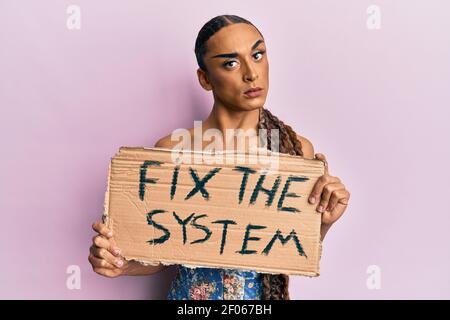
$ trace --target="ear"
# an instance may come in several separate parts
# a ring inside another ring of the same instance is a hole
[[[206,90],[208,91],[212,90],[212,86],[209,80],[208,75],[205,71],[199,68],[197,70],[197,74],[200,85]]]

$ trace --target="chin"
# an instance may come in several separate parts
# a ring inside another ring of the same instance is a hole
[[[265,103],[265,99],[255,99],[251,101],[246,101],[243,105],[245,109],[250,111],[251,110],[259,109],[264,107]]]
[[[236,111],[250,111],[262,108],[264,107],[266,99],[263,97],[262,97],[250,100],[246,99],[238,101],[237,101],[227,104],[230,108]]]
[[[262,108],[265,105],[257,104],[252,105],[248,104],[244,104],[246,105],[241,105],[236,109],[239,111],[250,111]]]

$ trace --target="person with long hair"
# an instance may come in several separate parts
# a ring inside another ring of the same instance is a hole
[[[272,130],[279,130],[279,152],[324,161],[326,165],[325,174],[318,179],[309,197],[309,202],[316,205],[316,210],[322,215],[321,242],[330,228],[342,215],[348,206],[350,194],[339,178],[329,174],[327,161],[324,155],[320,153],[314,154],[314,147],[308,139],[299,135],[288,125],[275,116],[264,106],[269,88],[269,68],[267,46],[261,33],[250,21],[235,15],[221,15],[213,18],[200,29],[195,44],[195,53],[198,65],[197,74],[200,85],[207,91],[212,91],[214,99],[212,110],[206,120],[202,122],[202,132],[211,129],[220,130],[227,141],[227,129],[242,129],[267,130],[266,139],[270,140]],[[270,274],[232,269],[208,268],[201,267],[191,268],[179,265],[174,279],[169,290],[168,299],[242,299],[289,300],[289,277],[284,274]],[[107,277],[116,277],[122,275],[147,275],[156,273],[168,267],[163,265],[153,266],[145,265],[135,261],[127,261],[122,256],[114,241],[114,234],[101,222],[95,222],[92,227],[97,233],[90,248],[89,260],[95,272]],[[158,140],[154,147],[173,149],[179,141],[172,141],[171,134]],[[193,139],[194,127],[189,130]],[[267,141],[268,149],[272,145],[271,141]]]

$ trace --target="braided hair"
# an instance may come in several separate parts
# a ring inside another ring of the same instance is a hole
[[[271,130],[275,129],[279,130],[279,152],[294,155],[303,156],[301,143],[298,139],[296,134],[292,128],[285,124],[264,107],[260,112],[260,116],[258,125],[258,129],[265,129],[267,133],[267,145],[270,150],[271,146]],[[205,71],[207,70],[203,59],[208,49],[207,44],[208,39],[222,28],[228,25],[238,23],[245,23],[254,26],[261,36],[261,32],[249,21],[241,17],[234,15],[221,15],[213,18],[206,23],[200,30],[197,37],[195,45],[195,51],[197,62],[200,68]],[[263,299],[268,300],[289,300],[289,279],[288,275],[282,274],[263,274]]]
[[[260,113],[260,117],[258,125],[258,129],[265,129],[267,133],[267,146],[269,150],[272,146],[270,139],[271,135],[270,131],[273,129],[279,129],[279,152],[294,155],[303,156],[301,143],[293,129],[275,116],[267,109],[263,108]],[[290,300],[288,289],[289,285],[289,279],[288,275],[282,274],[277,275],[267,274],[263,274],[263,298],[267,300]]]

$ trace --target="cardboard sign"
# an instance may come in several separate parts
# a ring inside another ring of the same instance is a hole
[[[250,270],[267,273],[279,273],[312,276],[319,276],[321,214],[315,210],[316,205],[309,204],[308,197],[317,179],[324,174],[324,165],[322,161],[277,153],[279,163],[277,171],[266,171],[263,165],[249,161],[249,164],[189,164],[173,161],[173,152],[167,149],[122,147],[117,155],[112,158],[109,171],[108,187],[105,198],[105,216],[107,226],[113,230],[114,237],[126,260],[132,259],[150,264],[181,264],[193,267],[211,267]],[[183,151],[184,155],[194,155],[193,151]]]

